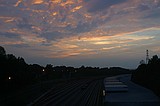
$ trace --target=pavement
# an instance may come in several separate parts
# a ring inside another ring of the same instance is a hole
[[[110,79],[117,79],[122,82],[128,86],[128,91],[126,92],[117,92],[107,93],[104,99],[105,105],[108,106],[160,106],[160,98],[157,96],[150,90],[134,83],[131,80],[130,82],[131,76],[132,75],[121,75],[112,77],[108,78]]]

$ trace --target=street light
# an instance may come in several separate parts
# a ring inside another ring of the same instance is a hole
[[[12,76],[9,76],[7,81],[6,84],[6,89],[8,93],[9,87],[11,87],[10,84],[12,78],[10,77]],[[5,97],[6,105],[8,101],[8,96],[7,92]]]
[[[43,69],[42,71],[44,72],[46,70]]]
[[[7,78],[10,80],[11,80],[11,77]]]
[[[44,70],[43,68],[42,73],[40,80],[40,84],[42,91],[43,89],[43,83],[42,82],[44,78],[43,78],[45,74],[45,68]]]

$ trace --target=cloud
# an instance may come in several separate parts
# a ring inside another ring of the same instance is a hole
[[[0,36],[4,36],[10,38],[19,38],[21,36],[19,34],[7,32],[0,32]]]
[[[148,5],[144,4],[140,4],[138,7],[139,10],[141,11],[145,11],[151,9]]]
[[[3,0],[0,1],[1,3],[1,5],[5,5],[12,6],[18,1],[16,0],[9,1]]]
[[[23,17],[27,16],[28,12],[26,10],[25,12],[20,10],[20,9],[13,6],[10,6],[8,5],[9,3],[6,5],[0,5],[0,14],[1,16],[12,17],[10,16],[14,17],[23,16]]]
[[[117,52],[117,50],[121,51],[128,50],[132,49],[132,47],[137,47],[135,46],[143,47],[151,44],[153,40],[159,39],[156,37],[160,30],[156,28],[148,28],[150,29],[146,29],[140,30],[136,32],[125,33],[120,35],[112,36],[96,36],[92,37],[86,36],[85,37],[83,36],[79,39],[78,37],[74,37],[64,38],[60,40],[56,41],[58,42],[53,42],[53,46],[55,51],[59,51],[60,50],[62,52],[58,52],[56,56],[57,58],[63,56],[68,57],[73,56],[68,54],[70,53],[71,54],[76,52],[76,54],[75,56],[87,55],[91,53],[93,53],[94,54],[90,54],[95,56],[98,55],[99,53],[102,54],[104,53],[102,52],[112,52],[116,50]],[[146,33],[149,31],[151,31],[156,32],[153,30],[157,30],[157,34],[156,35],[152,33],[147,36],[146,37]],[[64,55],[62,56],[62,54],[66,54]]]
[[[150,48],[154,51],[158,51],[159,41],[159,29],[160,23],[159,16],[160,2],[156,0],[90,0],[0,0],[0,40],[1,44],[8,47],[15,52],[19,54],[25,54],[24,51],[26,51],[27,57],[38,57],[51,58],[55,60],[62,58],[72,59],[91,58],[97,59],[100,58],[105,58],[105,59],[113,57],[118,56],[134,55],[135,51],[137,54],[142,53],[142,49]],[[11,49],[12,47],[17,49]]]
[[[8,36],[4,35],[6,36],[0,35],[0,39],[1,45],[11,45],[9,46],[14,45],[23,45],[24,43],[25,42],[21,41],[19,37],[12,37]]]
[[[43,37],[49,41],[51,41],[62,38],[62,37],[66,34],[61,32],[55,31],[51,32],[45,32],[40,34],[41,37]]]
[[[26,44],[33,45],[40,45],[46,42],[46,39],[36,36],[21,36],[22,41],[26,43]]]
[[[87,5],[87,8],[89,4],[89,6],[88,11],[91,12],[101,11],[102,10],[107,9],[113,5],[115,5],[126,2],[128,0],[113,0],[115,1],[111,0],[93,0],[89,2],[92,2]]]
[[[22,18],[21,20],[17,20],[17,24],[16,24],[18,28],[24,28],[30,30],[31,30],[33,25],[29,23],[28,19],[26,18]]]
[[[160,8],[156,9],[155,9],[151,12],[144,16],[144,18],[149,18],[153,19],[160,18]]]

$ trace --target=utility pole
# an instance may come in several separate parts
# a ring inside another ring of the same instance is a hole
[[[149,52],[150,51],[146,50],[146,64],[148,64],[149,60]]]

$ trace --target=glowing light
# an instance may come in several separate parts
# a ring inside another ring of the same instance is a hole
[[[11,80],[11,77],[7,78],[10,80]]]

